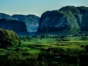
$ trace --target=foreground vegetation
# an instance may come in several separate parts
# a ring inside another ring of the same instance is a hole
[[[0,29],[0,38],[1,36],[0,41],[0,66],[88,66],[88,59],[87,61],[88,57],[88,41],[87,36],[48,36],[50,35],[44,36],[38,36],[34,37],[30,36],[22,37],[19,38],[13,31],[11,31]],[[3,42],[5,42],[4,45],[3,47]],[[3,41],[2,39],[3,37]],[[7,40],[4,40],[5,39]]]

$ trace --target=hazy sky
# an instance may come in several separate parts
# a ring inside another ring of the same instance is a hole
[[[69,5],[74,6],[87,6],[88,8],[88,0],[0,0],[0,12],[2,13],[11,14],[9,15],[16,14],[26,14],[24,15],[30,14],[34,14],[39,16],[44,12],[48,10],[55,10],[61,8],[61,7]]]

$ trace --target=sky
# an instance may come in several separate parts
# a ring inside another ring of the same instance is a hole
[[[10,15],[17,14],[22,14],[26,15],[30,14],[34,14],[38,16],[41,16],[44,12],[49,10],[49,11],[53,10],[57,10],[61,8],[61,7],[68,6],[84,6],[88,7],[88,0],[0,0],[0,13],[5,13]]]

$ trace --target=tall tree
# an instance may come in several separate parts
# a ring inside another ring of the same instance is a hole
[[[20,40],[18,36],[14,31],[10,30],[6,30],[0,29],[0,48],[5,48],[13,46],[17,46],[20,42]]]

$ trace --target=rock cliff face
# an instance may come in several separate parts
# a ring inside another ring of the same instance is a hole
[[[15,28],[15,32],[18,33],[22,35],[23,34],[23,32],[21,32],[19,29],[21,29],[22,30],[23,29],[24,32],[24,35],[25,35],[28,33],[30,34],[31,32],[36,32],[38,28],[39,25],[39,20],[40,18],[38,16],[35,16],[35,15],[12,15],[12,16],[8,15],[8,14],[0,13],[0,22],[1,24],[0,24],[0,28],[5,28],[6,29],[7,28],[8,29],[10,27],[11,30],[14,30],[13,28]],[[13,26],[10,25],[12,24]],[[4,27],[1,26],[4,26]],[[19,22],[17,23],[17,22]],[[5,26],[7,26],[5,27]],[[24,29],[26,29],[24,30]],[[28,32],[26,33],[26,32]],[[4,19],[4,20],[3,19]],[[16,23],[15,23],[16,22]],[[22,23],[23,22],[23,23]],[[24,24],[24,25],[23,25]],[[17,26],[16,25],[17,25]],[[16,26],[16,27],[15,27]],[[18,28],[18,29],[17,28]],[[17,29],[17,30],[16,29]]]
[[[15,14],[11,16],[3,13],[0,13],[0,27],[7,29],[11,29],[18,33],[26,32],[25,35],[26,33],[37,32],[39,34],[43,33],[42,34],[48,33],[48,34],[50,33],[55,34],[53,33],[57,34],[55,33],[62,35],[60,34],[68,35],[72,34],[70,35],[81,34],[79,33],[87,34],[88,36],[88,7],[80,6],[82,7],[67,6],[64,7],[60,8],[59,10],[47,11],[46,12],[42,14],[41,18],[37,16],[33,15],[23,15]],[[6,20],[1,20],[4,19]]]
[[[82,32],[88,32],[88,7],[85,7],[81,6],[83,7],[78,7],[78,8],[80,11],[82,15],[80,25]]]
[[[0,19],[11,19],[11,16],[7,14],[1,13],[0,14]]]
[[[20,21],[25,23],[26,27],[28,32],[36,32],[38,28],[39,24],[39,17],[34,15],[13,15],[12,18],[13,18]]]
[[[49,11],[45,12],[42,16],[40,20],[40,23],[39,30],[37,31],[45,33],[45,32],[49,32],[47,33],[52,32],[61,32],[66,28],[67,30],[68,27],[67,26],[68,24],[64,21],[66,21],[65,17],[57,11]]]
[[[81,33],[85,32],[88,32],[88,19],[87,21],[88,17],[88,7],[82,7],[84,6],[81,7],[67,6],[63,7],[61,9],[52,11],[47,11],[44,13],[42,15],[40,19],[38,31],[38,33],[51,33],[55,32],[59,34],[67,34],[65,35],[70,34],[74,34],[72,35]]]
[[[7,29],[7,30],[11,30],[15,31],[18,35],[22,36],[25,35],[29,35],[29,34],[26,29],[26,25],[22,22],[15,20],[2,19],[0,21],[0,28]]]

